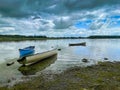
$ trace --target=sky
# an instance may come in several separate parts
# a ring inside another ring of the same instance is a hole
[[[5,35],[45,35],[49,37],[68,37],[72,36],[73,37],[84,36],[84,37],[92,35],[120,35],[120,0],[0,0],[0,34]]]

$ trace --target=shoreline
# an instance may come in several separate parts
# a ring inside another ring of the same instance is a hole
[[[100,35],[102,36],[98,35],[97,36],[93,35],[95,36],[81,37],[54,37],[40,36],[30,36],[16,35],[0,35],[0,42],[9,41],[20,41],[33,40],[52,40],[65,39],[120,39],[120,36],[108,36],[106,35],[104,36]]]
[[[11,87],[0,87],[0,90],[86,90],[84,89],[91,90],[97,90],[95,89],[102,90],[120,90],[120,62],[99,62],[98,65],[94,65],[86,67],[77,67],[71,68],[59,74],[49,73],[51,72],[45,73],[43,73],[38,76],[31,79],[31,80],[19,83]]]

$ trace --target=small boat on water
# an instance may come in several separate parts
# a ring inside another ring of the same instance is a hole
[[[22,64],[26,66],[30,65],[42,60],[57,54],[57,50],[56,49],[52,49],[54,50],[50,50],[45,52],[35,54],[21,58],[17,60],[20,64]]]
[[[30,47],[26,47],[22,49],[19,49],[20,57],[20,58],[30,55],[34,54],[35,50],[34,51],[35,46],[28,46]]]
[[[81,42],[83,43],[72,43],[68,45],[70,46],[86,46],[86,42]]]

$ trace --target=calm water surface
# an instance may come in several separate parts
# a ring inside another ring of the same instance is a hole
[[[17,81],[23,81],[21,80],[26,79],[29,77],[35,76],[40,74],[41,71],[45,71],[46,72],[50,71],[56,73],[62,72],[62,71],[67,69],[71,67],[77,66],[81,66],[81,67],[89,65],[97,64],[98,61],[105,61],[104,58],[108,58],[107,62],[108,61],[120,61],[120,40],[118,39],[71,39],[68,39],[64,40],[52,40],[34,41],[30,41],[12,42],[0,42],[0,85],[5,84],[7,83],[12,85],[13,84]],[[35,53],[37,53],[45,51],[50,50],[53,48],[61,48],[61,51],[58,51],[58,55],[45,60],[32,66],[27,67],[23,67],[16,61],[19,57],[19,53],[18,50],[19,48],[23,48],[30,45],[34,45],[35,47]],[[79,43],[82,42],[86,42],[87,45],[85,46],[68,46],[69,43]],[[14,62],[12,61],[16,62],[14,64],[10,66],[6,66],[6,63],[10,62]],[[89,62],[87,63],[82,62],[82,59],[84,58],[88,59]]]

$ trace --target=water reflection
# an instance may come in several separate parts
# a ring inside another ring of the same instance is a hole
[[[42,70],[49,66],[53,63],[54,63],[57,58],[57,55],[53,55],[55,56],[52,56],[48,58],[34,64],[29,66],[23,66],[19,67],[18,71],[19,70],[23,75],[33,75]]]
[[[49,70],[55,72],[66,70],[68,68],[74,67],[77,66],[84,66],[96,64],[99,61],[105,61],[104,58],[107,58],[109,62],[110,61],[120,61],[120,54],[119,56],[120,50],[120,39],[66,39],[62,40],[62,39],[60,40],[55,40],[35,41],[31,41],[13,42],[0,42],[0,82],[4,82],[11,78],[22,79],[20,78],[24,76],[22,75],[33,75],[37,73],[38,75],[43,69],[47,72]],[[54,59],[49,59],[35,65],[29,67],[25,67],[21,66],[20,68],[20,64],[16,61],[19,56],[18,48],[22,48],[32,45],[36,47],[35,49],[35,53],[38,53],[50,50],[53,48],[58,48],[62,49],[58,51],[58,53],[57,60],[53,58]],[[69,47],[69,43],[79,43],[81,42],[86,42],[86,46],[84,47],[81,46]],[[11,61],[15,62],[14,64],[8,67],[6,64],[8,62],[13,62]],[[84,58],[88,59],[89,62],[86,63],[82,62],[82,59]],[[24,69],[21,69],[22,68]]]

